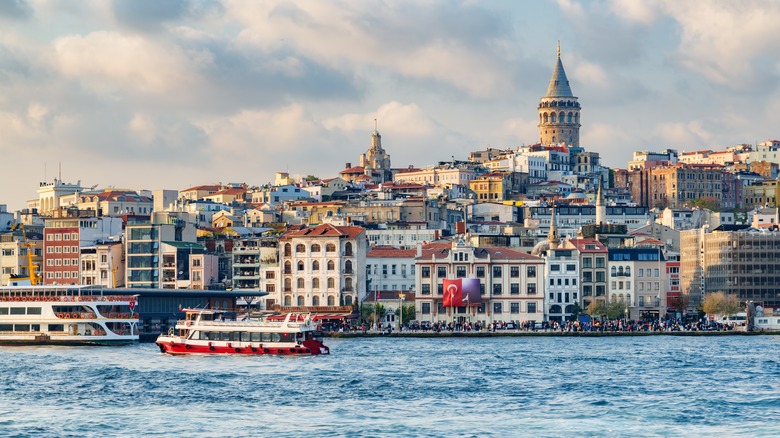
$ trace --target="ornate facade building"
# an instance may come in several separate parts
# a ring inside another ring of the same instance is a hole
[[[559,43],[557,61],[545,96],[541,98],[538,107],[540,135],[540,143],[549,145],[565,143],[568,147],[579,147],[580,109],[578,98],[573,95],[561,60]]]
[[[376,128],[372,134],[371,147],[365,153],[360,155],[360,165],[365,169],[369,169],[377,176],[379,180],[374,182],[382,183],[392,181],[391,163],[390,156],[382,147],[381,140],[381,136]]]

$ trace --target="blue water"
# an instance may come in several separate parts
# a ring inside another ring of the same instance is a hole
[[[152,343],[125,347],[0,347],[0,436],[368,436],[676,436],[780,436],[780,336],[677,337],[649,337],[559,338],[325,339],[333,354],[319,357],[165,356]]]

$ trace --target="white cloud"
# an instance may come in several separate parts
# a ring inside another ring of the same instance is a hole
[[[494,54],[488,37],[445,29],[449,16],[442,17],[442,9],[425,4],[409,3],[349,3],[339,6],[324,2],[268,3],[228,1],[227,5],[228,15],[247,26],[240,34],[238,39],[241,43],[259,47],[268,52],[290,48],[335,69],[346,70],[362,69],[366,66],[414,78],[431,79],[452,85],[475,96],[491,96],[514,85],[500,59]],[[500,17],[486,14],[475,8],[460,11],[466,15],[466,25],[483,26],[494,24],[493,33],[499,26]],[[457,10],[465,6],[448,5]]]
[[[609,9],[620,18],[645,25],[650,25],[655,23],[661,16],[660,3],[643,0],[610,0]]]
[[[122,92],[127,88],[147,93],[165,93],[189,90],[198,86],[200,81],[196,73],[198,69],[209,65],[213,61],[205,49],[189,53],[176,46],[160,41],[152,41],[138,35],[128,35],[107,31],[96,31],[85,36],[71,35],[58,38],[53,45],[60,71],[66,76],[79,81],[86,86],[96,88],[101,91]]]

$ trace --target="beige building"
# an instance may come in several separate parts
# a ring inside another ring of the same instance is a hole
[[[485,322],[533,321],[540,322],[544,321],[545,260],[515,249],[500,247],[475,247],[461,241],[446,244],[430,245],[424,250],[420,245],[416,259],[416,316],[419,321],[440,322]],[[481,302],[478,306],[447,309],[443,307],[443,279],[476,278],[480,281]]]
[[[313,227],[306,227],[285,233],[280,239],[281,263],[282,307],[325,306],[351,306],[366,296],[366,255],[367,247],[365,230],[361,227],[349,226],[335,226],[327,223]]]
[[[80,210],[88,210],[99,212],[97,216],[112,216],[114,217],[122,215],[150,215],[153,210],[153,199],[148,196],[142,195],[134,191],[119,189],[106,189],[101,192],[87,192],[79,193],[77,199],[77,205]]]
[[[404,182],[410,183],[449,186],[456,185],[468,185],[471,180],[475,178],[475,170],[470,167],[445,165],[423,169],[408,169],[397,172],[393,177],[393,182],[398,183]]]

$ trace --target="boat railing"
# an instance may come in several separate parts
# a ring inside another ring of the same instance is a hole
[[[25,302],[29,301],[36,302],[125,302],[136,301],[135,296],[105,295],[53,295],[49,296],[43,295],[12,295],[4,294],[0,296],[0,301],[11,302]]]
[[[212,320],[202,321],[196,321],[178,320],[176,325],[189,327],[206,326],[231,327],[259,327],[280,328],[284,327],[293,328],[302,328],[307,326],[307,324],[303,322],[298,322],[266,321],[236,321],[232,320],[228,321],[216,321]]]

